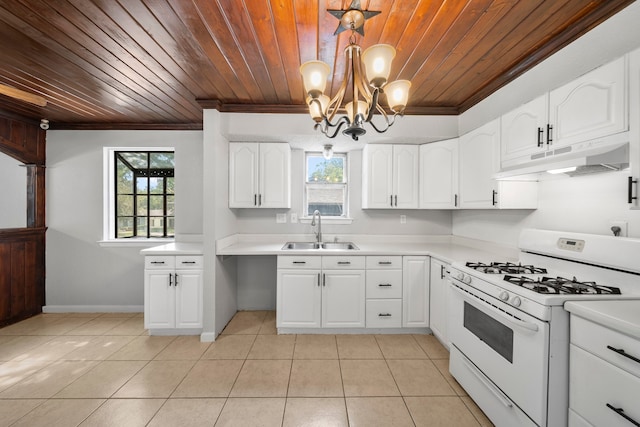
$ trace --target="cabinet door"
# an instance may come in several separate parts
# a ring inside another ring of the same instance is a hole
[[[458,138],[428,144],[420,145],[420,165],[419,169],[420,181],[420,200],[419,207],[422,209],[452,209],[457,207],[458,189]]]
[[[392,208],[391,198],[393,191],[393,149],[391,145],[370,145],[365,146],[363,150],[363,157],[362,162],[363,176],[362,209],[370,208],[387,209]]]
[[[416,145],[393,145],[393,187],[394,207],[402,209],[417,209],[418,205],[419,193],[418,189],[419,185],[419,147]]]
[[[553,126],[553,132],[551,148],[556,148],[621,132],[628,129],[628,116],[625,73],[626,67],[626,57],[622,58],[600,67],[551,92],[549,96],[550,121]]]
[[[145,300],[144,321],[145,329],[164,328],[175,328],[175,294],[173,270],[145,270],[145,287],[144,296]]]
[[[429,315],[429,326],[436,337],[448,348],[447,327],[446,316],[447,318],[447,292],[448,282],[446,272],[448,265],[438,260],[432,258],[430,268],[430,292]]]
[[[460,137],[460,208],[469,209],[480,209],[493,208],[496,202],[495,193],[495,181],[492,176],[498,171],[498,148],[500,143],[499,120],[495,120]]]
[[[229,143],[229,208],[252,208],[257,207],[258,185],[258,143]]]
[[[429,327],[429,257],[425,256],[405,256],[403,259],[403,327]]]
[[[202,323],[203,304],[202,297],[203,288],[202,283],[202,278],[203,272],[200,270],[177,270],[175,276],[175,283],[176,303],[175,307],[176,313],[176,328],[202,328]]]
[[[548,99],[548,93],[529,102],[502,116],[501,121],[501,166],[504,168],[520,164],[525,163],[531,160],[531,155],[545,151],[547,147]]]
[[[260,208],[290,208],[291,204],[290,200],[291,170],[290,162],[291,150],[289,144],[277,143],[260,143],[259,168],[259,183],[258,203]]]
[[[322,293],[320,284],[321,278],[320,270],[285,270],[279,269],[277,280],[277,309],[276,313],[277,327],[306,328],[317,328],[321,327],[321,303]]]
[[[348,328],[365,327],[365,275],[364,270],[348,270],[340,271],[328,270],[323,273],[322,300],[322,326],[328,328]]]
[[[640,126],[640,48],[629,54],[630,64],[629,88],[631,109],[630,110],[630,131],[631,135],[630,140],[635,142],[630,143],[630,175],[627,182],[627,199],[630,209],[639,209],[640,207],[640,173],[640,143],[638,143],[640,136],[639,132]]]

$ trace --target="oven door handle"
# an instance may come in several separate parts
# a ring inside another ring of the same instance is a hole
[[[514,406],[511,402],[500,390],[495,387],[485,375],[474,365],[463,356],[462,360],[467,367],[470,372],[495,396],[504,406],[508,408],[512,408]]]
[[[453,289],[464,299],[475,307],[485,312],[485,313],[489,312],[499,317],[515,327],[526,332],[537,332],[539,329],[538,325],[520,320],[507,315],[501,311],[488,304],[483,302],[477,298],[473,298],[467,295],[467,292],[454,285],[453,284]]]

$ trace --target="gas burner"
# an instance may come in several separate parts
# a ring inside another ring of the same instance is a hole
[[[574,276],[573,280],[560,277],[553,278],[549,277],[545,277],[534,279],[529,277],[505,275],[503,279],[507,282],[541,294],[621,294],[620,288],[598,285],[594,282],[584,282],[578,281]]]
[[[506,262],[492,262],[488,264],[486,263],[475,263],[467,262],[466,266],[475,270],[488,274],[546,274],[548,270],[531,265],[525,265]]]

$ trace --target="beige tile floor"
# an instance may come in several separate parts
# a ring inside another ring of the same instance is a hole
[[[46,314],[0,329],[0,426],[181,426],[322,426],[490,426],[490,422],[448,373],[448,351],[431,335],[276,335],[274,311],[238,312],[215,343],[201,343],[198,337],[149,337],[144,329],[142,314]]]

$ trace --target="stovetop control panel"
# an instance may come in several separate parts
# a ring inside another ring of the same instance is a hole
[[[557,245],[559,249],[567,250],[575,252],[582,252],[584,248],[585,242],[584,240],[574,239],[562,238],[558,238]]]

